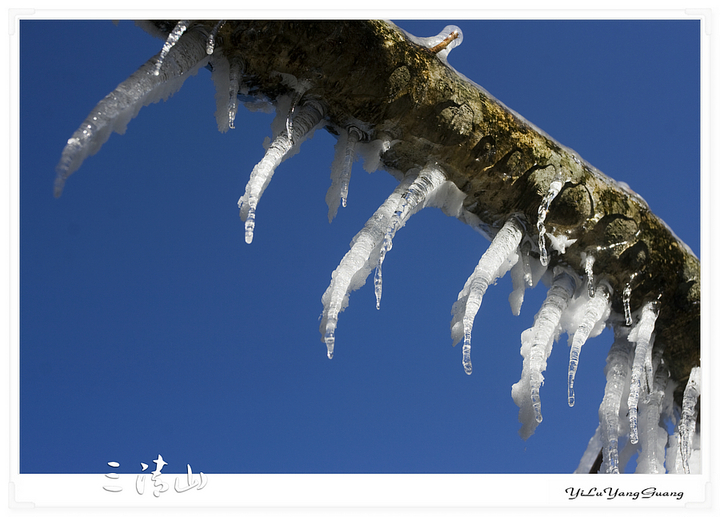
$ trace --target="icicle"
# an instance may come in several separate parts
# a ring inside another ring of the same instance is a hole
[[[622,299],[624,311],[625,322],[627,326],[631,326],[633,322],[630,304],[631,292],[631,288],[629,284],[626,284],[622,294]]]
[[[620,422],[619,415],[624,393],[626,389],[630,367],[631,345],[627,338],[629,331],[627,327],[617,325],[615,329],[615,339],[607,357],[607,364],[605,369],[606,381],[604,396],[599,409],[600,426],[602,430],[604,469],[606,473],[619,473],[619,450]]]
[[[690,471],[690,466],[689,462],[693,448],[693,439],[695,432],[697,415],[696,406],[700,394],[701,372],[700,367],[694,367],[691,371],[687,384],[684,391],[682,403],[681,420],[679,425],[680,449],[683,472],[689,475]]]
[[[217,36],[219,29],[223,27],[226,21],[221,19],[213,28],[208,38],[206,48],[206,53],[209,55],[213,54]]]
[[[466,283],[452,309],[453,318],[451,325],[452,331],[453,345],[458,344],[462,335],[463,341],[463,366],[466,374],[470,375],[472,371],[472,366],[470,358],[471,346],[471,336],[474,319],[479,309],[488,286],[504,275],[514,264],[518,257],[516,251],[522,237],[522,226],[515,217],[510,217],[496,235]]]
[[[646,399],[640,402],[639,422],[638,426],[644,430],[639,437],[641,447],[637,462],[636,473],[662,474],[666,472],[664,465],[665,461],[665,449],[668,439],[667,431],[660,425],[660,420],[665,389],[668,382],[669,376],[664,364],[660,361],[651,391]]]
[[[177,24],[170,34],[169,34],[160,54],[159,58],[155,66],[154,75],[157,76],[160,74],[160,70],[167,55],[177,42],[186,30],[190,22],[189,20],[180,20]]]
[[[529,252],[524,252],[520,255],[523,262],[523,267],[525,274],[524,273],[525,282],[528,287],[534,287],[534,281],[532,267],[530,262],[531,258]]]
[[[318,125],[324,117],[325,111],[324,107],[321,103],[310,101],[300,107],[294,117],[294,122],[289,128],[289,135],[282,132],[276,135],[263,158],[254,168],[247,183],[245,193],[239,200],[240,216],[245,222],[245,240],[249,245],[253,239],[255,223],[255,212],[260,198],[270,182],[277,166],[284,160],[291,150],[302,142],[303,137]]]
[[[550,205],[561,189],[565,182],[555,178],[550,184],[548,190],[543,197],[538,210],[538,215],[537,228],[539,233],[538,240],[538,245],[540,253],[540,261],[543,266],[547,266],[549,262],[547,250],[545,244],[545,237],[546,231],[544,223],[548,213]]]
[[[561,316],[567,307],[569,299],[573,295],[576,283],[573,277],[561,268],[555,267],[552,285],[547,296],[535,318],[533,327],[523,332],[521,338],[522,343],[521,354],[524,359],[520,381],[512,386],[512,396],[515,402],[520,408],[520,420],[523,424],[519,434],[525,439],[531,435],[542,420],[541,405],[539,390],[544,381],[542,373],[547,365],[547,359],[550,355],[553,343],[557,337]]]
[[[639,322],[633,328],[628,336],[628,340],[635,343],[635,353],[632,368],[630,387],[630,392],[628,398],[628,403],[630,427],[630,439],[633,444],[638,443],[638,421],[637,423],[638,404],[641,388],[641,376],[646,372],[647,364],[646,359],[647,355],[652,355],[652,344],[651,339],[653,335],[655,321],[657,317],[656,302],[649,302],[643,306]]]
[[[349,188],[349,183],[351,175],[352,164],[355,159],[355,153],[354,151],[356,143],[360,140],[361,135],[358,129],[351,126],[348,130],[348,143],[345,152],[342,171],[340,178],[341,182],[340,195],[342,207],[346,207]]]
[[[386,228],[402,197],[414,179],[412,175],[407,175],[393,192],[366,223],[364,227],[354,238],[351,244],[351,248],[346,254],[332,275],[332,281],[322,297],[322,303],[324,307],[320,328],[323,341],[326,345],[328,358],[332,359],[334,353],[335,333],[339,313],[348,305],[350,292],[362,286],[377,260],[380,246],[384,238]]]
[[[598,295],[589,299],[582,308],[583,313],[582,320],[572,339],[569,362],[568,373],[568,405],[572,407],[575,403],[574,382],[576,373],[578,366],[581,349],[591,332],[600,320],[607,317],[609,309],[609,295],[606,285],[601,285],[598,290]]]
[[[587,287],[589,296],[592,297],[595,295],[595,290],[593,274],[593,267],[595,259],[592,255],[588,254],[585,259],[584,267],[587,279]]]
[[[392,240],[397,230],[403,226],[407,218],[412,214],[416,207],[445,182],[445,174],[439,169],[435,167],[426,167],[419,174],[403,195],[403,199],[390,219],[386,229],[375,271],[374,283],[376,299],[376,307],[379,311],[382,292],[382,265],[386,255],[392,248]]]
[[[341,132],[335,147],[335,156],[331,168],[331,185],[328,190],[326,196],[326,202],[329,208],[328,215],[329,222],[333,219],[337,213],[338,207],[341,203],[344,208],[347,204],[348,190],[351,175],[352,165],[355,160],[355,149],[362,136],[359,130],[351,125],[346,132]]]
[[[240,78],[242,74],[242,63],[233,59],[230,63],[229,76],[229,86],[227,111],[228,125],[229,129],[235,129],[234,122],[236,117],[238,106],[238,92],[240,88]]]
[[[153,57],[97,104],[79,128],[68,141],[57,166],[54,192],[55,198],[60,196],[67,178],[80,167],[85,158],[96,153],[109,137],[112,131],[123,134],[129,121],[134,118],[142,107],[166,99],[180,89],[185,80],[207,64],[208,59],[205,53],[204,42],[198,33],[190,30],[172,53],[165,58],[164,66],[161,75],[155,75],[153,71],[159,58],[157,55]]]
[[[229,129],[234,128],[234,121],[237,110],[237,97],[240,86],[240,79],[242,63],[235,60],[231,62],[223,54],[221,50],[214,54],[211,60],[212,66],[212,73],[211,78],[215,86],[216,94],[215,92],[216,110],[215,115],[218,128],[220,132],[225,132]]]

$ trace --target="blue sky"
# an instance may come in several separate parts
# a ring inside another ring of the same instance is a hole
[[[351,295],[349,308],[340,315],[334,360],[328,360],[318,330],[322,294],[352,238],[397,184],[382,170],[369,175],[356,163],[347,205],[329,225],[325,200],[335,139],[323,130],[279,167],[259,206],[254,243],[246,246],[236,204],[254,164],[260,159],[273,115],[239,110],[236,129],[221,135],[215,124],[214,86],[204,69],[167,102],[144,108],[122,137],[116,134],[69,179],[61,199],[52,197],[54,169],[65,143],[96,103],[163,46],[130,22],[26,21],[21,22],[20,227],[20,469],[26,473],[101,473],[110,461],[120,462],[119,472],[134,473],[161,454],[168,463],[163,472],[183,473],[187,464],[206,473],[307,472],[448,472],[533,473],[573,472],[594,430],[604,386],[604,359],[612,339],[608,331],[584,346],[576,381],[576,407],[568,408],[566,397],[568,351],[566,335],[554,346],[542,391],[544,421],[530,439],[522,441],[510,387],[521,377],[520,332],[529,327],[545,295],[544,285],[527,293],[520,317],[512,316],[507,299],[512,287],[509,275],[488,290],[473,328],[473,376],[463,374],[460,348],[450,346],[450,308],[488,243],[472,229],[432,208],[418,213],[398,233],[385,263],[382,308],[377,312],[370,283]],[[451,23],[462,27],[465,41],[449,55],[451,65],[605,173],[630,184],[696,253],[700,253],[700,82],[699,23],[695,21],[445,21],[396,22],[417,36],[432,36]]]

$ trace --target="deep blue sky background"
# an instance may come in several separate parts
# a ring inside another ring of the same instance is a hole
[[[553,348],[542,393],[544,420],[533,437],[523,442],[510,389],[521,372],[520,333],[529,326],[546,293],[544,285],[527,293],[520,317],[512,317],[507,298],[512,288],[509,275],[488,291],[474,327],[473,376],[463,374],[460,347],[450,347],[450,308],[488,243],[472,229],[432,208],[417,214],[398,233],[385,263],[382,308],[377,312],[371,283],[351,295],[349,308],[340,315],[334,360],[327,360],[318,329],[322,294],[354,235],[397,184],[383,170],[369,175],[356,163],[350,186],[349,203],[328,226],[325,199],[335,139],[323,130],[302,145],[301,153],[281,165],[260,203],[254,243],[246,246],[236,204],[254,165],[260,158],[273,115],[239,110],[235,131],[219,134],[214,117],[214,86],[204,69],[167,102],[144,108],[123,136],[115,135],[69,179],[61,199],[52,198],[54,169],[65,143],[95,104],[163,46],[130,22],[22,21],[21,28],[20,468],[23,473],[106,473],[108,461],[119,461],[121,472],[134,473],[161,454],[168,463],[163,472],[184,472],[187,463],[206,473],[283,472],[573,472],[594,431],[604,386],[604,359],[612,339],[609,330],[583,347],[576,385],[577,405],[569,409],[566,399],[568,349],[566,335]],[[418,36],[434,35],[452,22],[464,30],[464,41],[448,58],[454,67],[608,175],[629,183],[698,255],[700,250],[699,93],[699,21],[563,22],[450,20],[396,23]]]

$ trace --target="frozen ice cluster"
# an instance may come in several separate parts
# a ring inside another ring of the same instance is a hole
[[[582,272],[563,266],[549,267],[546,235],[556,252],[563,253],[562,239],[547,234],[544,222],[556,196],[566,181],[561,171],[542,196],[537,221],[526,221],[518,215],[509,215],[501,228],[491,231],[462,207],[465,196],[448,178],[440,166],[429,157],[425,167],[408,171],[351,242],[350,249],[340,262],[322,298],[321,336],[330,359],[335,352],[339,314],[348,306],[350,293],[363,285],[372,271],[378,309],[382,293],[382,266],[397,233],[417,211],[433,206],[491,235],[491,243],[468,278],[452,308],[451,333],[453,345],[462,341],[462,364],[467,375],[472,373],[471,350],[473,323],[487,289],[510,271],[514,288],[509,298],[512,311],[518,315],[526,290],[544,282],[550,286],[532,326],[521,334],[522,373],[511,394],[519,409],[522,438],[530,437],[543,419],[540,394],[549,357],[555,343],[563,333],[568,335],[568,405],[576,404],[575,387],[583,345],[607,326],[613,327],[616,339],[607,357],[605,394],[599,409],[599,425],[576,472],[622,473],[629,458],[638,453],[637,473],[699,472],[699,436],[696,425],[700,380],[700,369],[693,370],[680,408],[673,408],[673,383],[659,354],[653,354],[655,321],[663,306],[658,300],[634,308],[630,306],[630,286],[625,287],[623,314],[614,313],[609,302],[612,290],[601,271],[595,270],[595,257],[586,255]],[[201,68],[209,64],[216,89],[217,121],[220,132],[233,128],[240,95],[250,94],[243,82],[243,64],[228,58],[215,38],[224,21],[218,21],[212,31],[193,31],[191,21],[179,21],[159,52],[100,102],[68,141],[58,165],[54,193],[59,196],[67,179],[88,156],[96,152],[113,131],[123,133],[129,120],[144,106],[168,97]],[[387,140],[370,140],[360,127],[333,125],[322,99],[303,97],[310,85],[290,75],[278,73],[290,93],[272,100],[276,115],[271,127],[273,136],[264,156],[251,172],[245,191],[238,202],[247,244],[253,241],[259,202],[280,163],[297,152],[303,141],[324,125],[332,125],[338,140],[326,199],[331,220],[346,203],[353,162],[362,157],[367,171],[379,167],[381,154],[393,144]],[[436,37],[410,39],[435,51],[442,60],[462,39],[462,32],[452,25]]]

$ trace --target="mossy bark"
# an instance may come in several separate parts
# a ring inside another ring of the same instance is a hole
[[[393,144],[380,158],[385,168],[397,174],[435,161],[462,192],[466,193],[465,208],[479,217],[492,235],[510,215],[517,215],[525,224],[528,236],[537,243],[538,207],[551,182],[559,178],[566,183],[550,207],[545,224],[548,233],[576,240],[564,253],[550,252],[550,267],[560,263],[583,275],[582,261],[588,252],[595,257],[594,276],[606,278],[613,290],[612,300],[614,311],[623,314],[622,293],[627,284],[632,290],[630,305],[635,311],[648,301],[659,300],[659,315],[656,325],[656,347],[662,347],[672,376],[683,387],[693,366],[700,364],[700,266],[697,258],[648,207],[642,198],[611,180],[490,96],[487,92],[452,69],[433,51],[410,41],[405,33],[387,21],[232,21],[224,24],[218,34],[218,46],[228,58],[242,63],[244,81],[252,95],[272,99],[292,92],[279,73],[288,74],[311,85],[302,98],[321,100],[327,109],[328,130],[358,127],[367,139],[386,138]],[[153,24],[163,34],[170,33],[176,21],[158,21]],[[195,22],[189,30],[211,31],[216,21]]]

